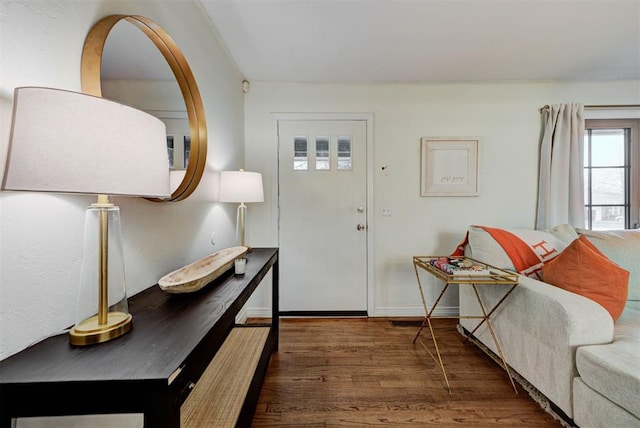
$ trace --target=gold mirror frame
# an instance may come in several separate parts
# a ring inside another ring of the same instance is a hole
[[[101,80],[101,66],[103,50],[108,36],[112,28],[121,20],[126,20],[144,32],[159,50],[167,62],[176,78],[185,102],[190,129],[191,143],[188,167],[181,183],[168,199],[147,198],[156,202],[179,201],[186,199],[197,187],[202,177],[206,165],[207,145],[207,133],[206,122],[203,105],[199,90],[191,70],[185,58],[175,42],[161,27],[151,20],[145,17],[134,15],[110,15],[97,22],[88,33],[83,49],[81,63],[81,83],[83,93],[102,97]]]

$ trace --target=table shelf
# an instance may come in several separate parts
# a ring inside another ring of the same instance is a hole
[[[445,256],[413,256],[414,265],[426,270],[443,281],[449,284],[466,284],[472,282],[478,284],[518,284],[518,274],[507,270],[498,268],[468,257],[462,256],[446,256],[447,259],[465,260],[476,264],[486,266],[491,273],[482,275],[457,275],[449,274],[431,264],[430,261],[434,259],[444,258]]]

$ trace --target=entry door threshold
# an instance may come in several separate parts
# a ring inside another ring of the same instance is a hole
[[[353,310],[355,311],[280,311],[279,314],[282,317],[310,317],[321,318],[325,317],[342,318],[352,317],[367,318],[368,315],[366,310],[359,311]]]

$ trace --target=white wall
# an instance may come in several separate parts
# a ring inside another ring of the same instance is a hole
[[[189,0],[163,1],[68,0],[50,1],[24,0],[0,0],[0,119],[0,173],[4,172],[14,87],[30,85],[80,90],[80,59],[85,36],[93,24],[103,17],[112,14],[137,14],[149,17],[165,29],[180,47],[191,67],[202,95],[208,128],[208,162],[204,182],[193,197],[182,202],[159,204],[140,199],[114,198],[121,210],[128,291],[132,295],[153,285],[166,273],[222,248],[232,245],[235,237],[235,205],[211,203],[209,194],[216,171],[241,168],[244,162],[242,77],[228,59],[200,10]],[[74,324],[76,291],[79,272],[85,207],[94,201],[91,197],[1,192],[0,197],[0,360],[45,337]],[[210,245],[211,232],[216,232],[216,247]]]
[[[273,213],[276,149],[271,112],[372,112],[374,116],[374,222],[370,231],[374,244],[375,315],[420,314],[415,278],[410,264],[411,255],[448,253],[460,241],[469,223],[509,227],[532,227],[534,223],[538,143],[540,124],[538,108],[549,103],[571,101],[592,104],[637,104],[640,97],[640,82],[573,83],[528,83],[427,85],[326,85],[253,82],[243,102],[239,74],[227,59],[197,7],[188,0],[165,1],[65,0],[56,2],[1,0],[0,127],[0,165],[4,168],[14,87],[24,85],[38,85],[80,90],[80,55],[85,35],[96,20],[111,13],[136,13],[154,19],[175,39],[191,65],[204,100],[209,132],[208,170],[203,188],[210,188],[215,171],[241,168],[244,158],[243,131],[246,136],[246,169],[262,172],[265,182],[265,203],[250,206],[248,233],[253,246],[278,245]],[[0,359],[73,323],[76,282],[79,271],[84,209],[93,198],[2,192],[0,196]],[[140,199],[116,199],[122,210],[129,295],[153,285],[165,273],[232,243],[236,207],[209,202],[202,188],[195,197],[180,203],[156,204]],[[419,196],[419,140],[421,136],[481,136],[481,196],[468,198],[424,198]],[[378,212],[381,206],[393,206],[393,217],[379,217]],[[208,239],[215,230],[217,246],[212,247]],[[381,173],[383,164],[389,167],[388,176]],[[457,305],[455,299],[445,302],[451,308]]]
[[[273,183],[277,178],[276,139],[274,135],[272,113],[309,112],[369,112],[374,114],[374,223],[369,232],[374,241],[374,307],[370,314],[378,316],[421,315],[422,311],[411,259],[412,255],[430,255],[449,254],[462,239],[469,224],[533,228],[535,221],[539,139],[541,123],[539,109],[542,105],[563,102],[581,102],[587,104],[638,104],[640,100],[640,81],[594,83],[529,83],[412,85],[390,84],[364,85],[294,84],[253,82],[245,100],[246,169],[262,172],[265,182],[265,203],[253,205],[248,227],[252,230],[252,244],[256,246],[277,245],[276,225],[272,213],[275,200]],[[420,172],[420,140],[421,136],[481,136],[480,157],[480,197],[421,197],[419,184]],[[442,305],[443,312],[458,312],[455,291]],[[381,206],[392,206],[393,217],[380,217]],[[382,173],[381,166],[388,166],[388,175]]]

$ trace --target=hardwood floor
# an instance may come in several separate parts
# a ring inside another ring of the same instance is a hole
[[[252,427],[308,427],[421,426],[427,425],[456,426],[556,427],[561,425],[545,412],[518,386],[519,394],[515,393],[504,370],[474,345],[463,341],[456,329],[457,319],[436,320],[436,333],[452,390],[449,395],[439,367],[420,344],[413,345],[412,340],[418,329],[414,326],[394,326],[389,319],[286,319],[281,319],[279,352],[273,355],[261,392]],[[426,345],[433,345],[427,332],[424,336]]]

